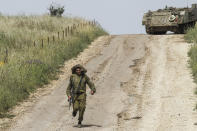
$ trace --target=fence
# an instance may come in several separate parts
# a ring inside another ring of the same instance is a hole
[[[65,40],[65,38],[73,35],[76,33],[77,29],[84,28],[88,26],[96,26],[100,25],[94,20],[92,21],[85,22],[78,24],[74,24],[71,26],[66,27],[64,30],[57,32],[57,35],[48,36],[47,38],[43,38],[39,40],[36,40],[32,41],[33,47],[36,47],[40,45],[42,49],[45,45],[48,45],[52,43],[53,44],[54,44],[61,41],[61,40]],[[3,60],[4,61],[0,61],[2,63],[8,63],[8,58],[9,52],[7,48],[6,48],[4,52],[5,54]],[[5,38],[6,36],[6,34],[5,33],[1,33],[1,38]]]

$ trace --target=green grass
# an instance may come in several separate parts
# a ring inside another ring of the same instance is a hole
[[[63,39],[61,31],[74,24],[77,25],[88,21],[86,21],[80,18],[75,18],[63,17],[61,18],[45,16],[0,16],[0,62],[4,61],[6,55],[5,51],[8,50],[8,63],[1,65],[0,63],[0,114],[5,113],[11,108],[28,97],[30,93],[36,90],[36,88],[41,87],[57,77],[58,72],[60,67],[63,66],[64,62],[76,56],[86,48],[87,48],[90,43],[98,37],[103,35],[107,35],[106,31],[102,29],[99,25],[88,25],[81,27],[77,27],[74,32]],[[60,40],[57,40],[57,32],[60,32]],[[41,40],[43,39],[44,43],[42,48]],[[54,35],[55,39],[54,43],[52,39]],[[48,44],[48,37],[50,38]],[[34,40],[35,42],[35,48],[34,45]]]
[[[192,72],[193,78],[195,83],[197,83],[197,26],[196,24],[195,28],[191,28],[188,30],[186,35],[185,36],[185,40],[190,43],[194,43],[191,45],[190,51],[189,49],[188,55],[190,58],[189,63],[191,70],[192,68]],[[196,89],[195,94],[197,94],[197,90]]]
[[[197,41],[197,26],[196,24],[195,28],[191,28],[187,30],[187,32],[185,36],[185,38],[187,41],[187,42],[191,43],[195,43],[196,45]]]
[[[192,43],[191,46],[190,51],[189,49],[188,56],[190,57],[189,61],[189,65],[192,71],[193,78],[195,83],[197,84],[197,23],[195,27],[196,28],[189,28],[191,29],[187,30],[186,36],[185,34],[185,40],[190,43]],[[197,96],[197,89],[196,87],[195,93]],[[197,109],[197,103],[195,108]]]

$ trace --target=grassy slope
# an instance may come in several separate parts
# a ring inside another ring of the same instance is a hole
[[[38,87],[48,83],[50,79],[55,79],[58,70],[63,64],[67,60],[77,56],[79,52],[83,51],[94,39],[102,35],[108,34],[99,26],[87,25],[83,27],[77,27],[74,33],[61,40],[57,40],[57,32],[62,32],[62,30],[71,25],[76,24],[84,23],[85,21],[79,18],[60,18],[45,16],[0,16],[0,82],[0,114],[5,112],[19,102],[28,97],[28,95]],[[2,65],[2,61],[4,61],[6,55],[5,50],[8,49],[8,63]],[[42,49],[41,43],[41,39],[45,40],[44,41],[44,45]],[[48,45],[47,37],[50,37],[49,43]],[[53,35],[55,38],[55,42],[52,41]],[[36,47],[34,47],[34,41],[36,41]]]

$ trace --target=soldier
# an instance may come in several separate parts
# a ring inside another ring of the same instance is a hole
[[[78,64],[79,65],[75,65],[71,70],[72,70],[72,75],[70,77],[70,81],[66,91],[68,98],[68,99],[70,102],[72,98],[73,106],[73,112],[72,114],[74,118],[79,110],[78,125],[79,129],[82,125],[83,116],[85,111],[86,105],[86,84],[88,84],[88,85],[91,90],[91,93],[93,96],[96,91],[96,89],[94,85],[90,80],[90,79],[86,74],[87,70],[82,66]]]

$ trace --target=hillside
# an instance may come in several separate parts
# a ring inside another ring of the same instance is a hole
[[[80,18],[60,17],[38,16],[0,16],[0,84],[0,116],[3,117],[5,112],[12,107],[29,96],[29,94],[37,88],[49,83],[49,81],[56,78],[59,69],[65,61],[77,56],[84,49],[95,39],[100,36],[107,34],[100,26],[97,22],[93,21],[88,21]]]

